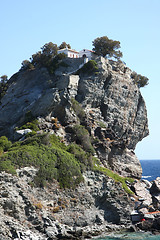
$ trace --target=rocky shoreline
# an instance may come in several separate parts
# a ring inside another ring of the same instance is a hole
[[[151,182],[145,180],[138,181],[133,185],[133,189],[137,197],[137,201],[135,203],[135,209],[141,221],[135,224],[137,230],[139,229],[152,232],[154,234],[160,234],[160,179],[159,177],[155,180]]]

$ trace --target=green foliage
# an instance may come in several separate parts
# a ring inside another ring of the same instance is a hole
[[[39,170],[35,179],[35,184],[41,187],[43,187],[46,181],[52,181],[53,178],[59,180],[60,186],[64,188],[69,187],[74,187],[83,180],[80,166],[74,155],[68,152],[65,145],[59,141],[59,139],[54,135],[50,135],[45,134],[41,135],[30,137],[23,141],[13,144],[9,149],[7,153],[3,154],[0,158],[0,169],[12,173],[14,169],[27,166],[36,166]]]
[[[67,67],[69,66],[62,61],[67,56],[63,53],[57,54],[58,48],[57,44],[55,44],[51,42],[47,43],[41,48],[41,50],[31,56],[30,61],[26,60],[23,61],[21,70],[32,69],[33,69],[36,67],[46,67],[51,75],[52,74],[53,74],[58,67],[61,66]],[[65,44],[69,47],[70,45],[64,42],[61,44]]]
[[[133,72],[131,75],[131,78],[133,78],[135,83],[136,83],[139,88],[142,87],[146,86],[147,84],[148,86],[149,81],[150,80],[146,77],[136,73],[137,72]]]
[[[18,128],[18,130],[27,129],[29,128],[30,129],[34,132],[30,133],[29,134],[29,135],[33,135],[38,131],[39,131],[38,123],[39,125],[39,123],[37,119],[36,120],[31,111],[27,111],[29,112],[25,113],[25,117],[23,123],[23,125]]]
[[[106,128],[106,126],[103,122],[97,121],[97,125],[98,123],[99,127],[104,128]]]
[[[28,70],[26,69],[30,70],[33,70],[35,68],[33,64],[28,60],[24,60],[22,63],[22,65],[21,69],[24,70]]]
[[[99,37],[95,39],[92,43],[94,47],[93,50],[98,55],[100,55],[104,57],[113,57],[117,59],[119,59],[123,56],[121,51],[117,50],[118,49],[120,48],[120,43],[119,41],[115,41],[111,39],[110,39],[106,36],[102,36],[104,37]]]
[[[128,187],[126,183],[126,181],[132,182],[135,181],[131,178],[127,178],[126,176],[126,178],[121,176],[109,169],[102,167],[98,165],[94,165],[93,169],[96,171],[100,172],[106,175],[107,176],[111,177],[113,179],[117,182],[119,182],[123,185],[122,186],[126,193],[129,193],[127,194],[132,195],[133,193]]]
[[[94,150],[93,146],[92,146],[90,137],[88,132],[85,128],[84,126],[80,125],[74,125],[73,129],[75,136],[74,136],[76,143],[81,145],[85,151],[89,153],[94,154],[95,151]]]
[[[60,182],[60,186],[64,188],[67,187],[74,187],[78,184],[83,180],[83,178],[81,174],[80,167],[77,161],[75,160],[74,155],[71,154],[63,151],[58,151],[57,154],[57,159],[58,177],[58,181]]]
[[[67,42],[62,42],[58,48],[61,49],[62,49],[66,48],[71,49],[71,48],[70,44],[65,43]]]
[[[67,56],[63,53],[61,53],[59,54],[53,58],[51,62],[49,63],[48,67],[47,67],[50,73],[53,74],[55,71],[57,69],[61,66],[65,67],[69,66],[67,64],[63,63],[63,59],[67,58],[65,57]]]
[[[77,144],[71,144],[67,146],[61,142],[59,138],[54,135],[44,134],[36,135],[29,137],[23,141],[16,142],[12,144],[4,135],[0,139],[0,171],[5,171],[12,174],[16,174],[15,169],[27,166],[34,166],[39,169],[35,177],[34,182],[35,186],[44,187],[47,182],[52,182],[53,178],[57,180],[62,188],[75,188],[83,179],[82,172],[88,169],[92,169],[94,171],[98,171],[112,178],[117,182],[121,182],[123,188],[128,194],[132,194],[132,191],[128,188],[126,184],[126,180],[131,182],[134,180],[129,178],[124,178],[120,176],[112,171],[106,168],[100,166],[98,159],[91,155],[94,151],[90,142],[89,133],[83,126],[79,125],[75,125],[74,128],[76,140],[81,143],[85,151]],[[8,151],[4,153],[3,151]]]
[[[0,101],[4,95],[5,95],[9,85],[8,84],[8,79],[7,75],[4,75],[0,77]]]
[[[19,128],[17,129],[21,130],[24,129],[28,129],[28,128],[36,132],[37,131],[39,130],[38,124],[38,120],[36,119],[34,120],[33,120],[30,122],[28,122],[24,124]]]
[[[10,173],[14,175],[15,173],[16,175],[16,171],[10,160],[1,161],[1,158],[0,161],[0,172],[4,171]]]
[[[4,151],[6,151],[11,147],[12,143],[8,140],[6,136],[1,136],[0,139],[0,148]]]
[[[45,56],[51,57],[52,58],[57,55],[57,51],[58,49],[57,44],[55,44],[51,42],[48,43],[47,43],[41,48],[42,50],[42,54]]]
[[[6,83],[8,80],[8,76],[6,75],[2,75],[0,78],[1,83]]]
[[[81,170],[82,172],[86,170],[87,168],[91,168],[93,165],[93,156],[90,156],[92,155],[88,153],[83,150],[79,145],[75,144],[69,144],[71,145],[67,146],[67,151],[73,154],[79,163],[81,168]]]
[[[91,60],[89,61],[85,64],[84,64],[82,68],[77,71],[77,74],[88,74],[86,75],[90,74],[93,74],[98,72],[98,69],[97,64],[95,60]]]
[[[64,66],[63,62],[62,60],[67,57],[66,56],[64,53],[61,53],[57,55],[44,55],[43,53],[39,52],[36,54],[32,55],[32,64],[35,66],[46,67],[51,75],[52,74],[53,74],[58,67],[62,65]],[[69,66],[65,64],[65,67]]]
[[[77,115],[81,122],[83,122],[85,118],[86,115],[80,103],[78,102],[73,98],[71,98],[72,107],[76,115]]]

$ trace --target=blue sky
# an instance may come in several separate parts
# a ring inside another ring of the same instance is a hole
[[[9,77],[20,69],[22,61],[30,58],[32,54],[36,53],[46,43],[51,42],[59,44],[64,41],[71,44],[73,49],[80,50],[84,48],[92,49],[92,42],[96,37],[107,36],[114,40],[119,40],[121,43],[121,50],[123,53],[123,59],[131,69],[149,78],[149,85],[141,90],[143,96],[146,102],[148,113],[150,136],[138,143],[136,149],[136,153],[139,159],[160,159],[160,143],[159,139],[160,133],[159,121],[160,117],[159,105],[160,101],[160,78],[159,74],[160,60],[160,0],[83,0],[79,1],[75,0],[29,0],[25,1],[19,0],[0,0],[0,7],[1,11],[0,18],[0,76],[7,74]]]

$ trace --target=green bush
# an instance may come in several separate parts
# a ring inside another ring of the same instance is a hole
[[[98,171],[112,178],[116,181],[121,182],[122,186],[128,194],[132,194],[132,192],[127,186],[125,180],[132,181],[134,180],[122,177],[110,170],[106,168],[100,166],[98,159],[90,155],[95,152],[90,142],[89,132],[81,125],[75,125],[74,127],[76,138],[76,140],[80,142],[85,150],[85,152],[78,144],[71,144],[67,146],[60,142],[60,138],[59,138],[54,135],[45,134],[37,135],[29,137],[23,141],[19,142],[11,143],[4,135],[0,139],[0,147],[1,151],[0,160],[0,171],[5,171],[12,174],[16,173],[15,169],[28,166],[34,166],[39,169],[35,177],[34,182],[35,186],[44,187],[47,182],[52,182],[53,178],[57,180],[62,188],[75,188],[83,179],[82,172],[88,169],[92,169],[94,171]],[[8,151],[3,154],[3,149]]]
[[[27,129],[29,128],[30,129],[35,132],[39,131],[38,123],[39,125],[39,123],[37,119],[36,120],[31,111],[27,111],[29,112],[25,113],[25,116],[22,126],[19,127],[18,130]]]
[[[11,141],[8,140],[6,136],[2,136],[1,138],[0,136],[0,147],[3,151],[7,151],[11,146],[12,145]]]
[[[20,130],[24,129],[28,129],[28,128],[36,132],[37,131],[39,131],[38,122],[38,120],[33,120],[32,122],[28,122],[20,127],[21,128],[17,128]]]
[[[14,175],[15,173],[16,175],[16,171],[13,165],[12,166],[12,162],[9,160],[2,161],[0,158],[0,172],[4,171],[10,173]]]
[[[146,77],[136,73],[137,72],[132,72],[131,77],[133,80],[134,78],[134,81],[137,85],[139,88],[143,87],[147,85],[148,85],[149,81],[150,80]]]
[[[98,69],[97,64],[95,60],[91,60],[89,61],[85,64],[84,65],[82,68],[77,71],[77,74],[88,74],[86,75],[90,74],[93,74],[98,72]]]
[[[89,153],[94,154],[95,151],[94,150],[93,146],[92,146],[90,137],[88,132],[85,128],[84,126],[80,125],[74,125],[73,130],[75,135],[75,139],[76,143],[81,145],[85,151]]]
[[[79,182],[83,180],[80,166],[74,155],[70,153],[65,150],[65,145],[59,141],[59,139],[54,135],[50,135],[44,134],[42,135],[38,135],[30,137],[23,141],[18,143],[14,143],[10,148],[7,153],[3,154],[0,158],[0,171],[5,170],[4,171],[12,173],[15,168],[19,168],[27,166],[34,166],[39,169],[39,170],[35,179],[35,184],[41,187],[44,186],[46,181],[51,181],[56,178],[59,182],[61,187],[65,188],[68,187],[75,187]]]
[[[9,86],[8,82],[8,78],[7,75],[4,75],[0,77],[0,102],[1,100],[6,93]]]
[[[85,112],[79,102],[78,102],[73,98],[71,98],[72,107],[75,113],[82,123],[84,120],[86,115]]]
[[[84,151],[79,145],[75,144],[71,144],[67,146],[67,151],[73,154],[79,163],[81,168],[81,172],[85,171],[86,170],[88,169],[86,168],[91,168],[93,164],[93,160],[92,162],[93,156],[91,156],[91,154]]]
[[[32,55],[32,61],[31,63],[35,66],[46,67],[50,74],[54,74],[55,71],[59,66],[68,67],[68,65],[64,63],[63,64],[63,59],[67,57],[66,56],[64,53],[56,54],[47,54],[39,52],[36,54]]]

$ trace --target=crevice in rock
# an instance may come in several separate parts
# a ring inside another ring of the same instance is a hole
[[[103,86],[103,89],[106,89],[108,85],[110,80],[111,80],[112,76],[111,72],[106,79]]]

